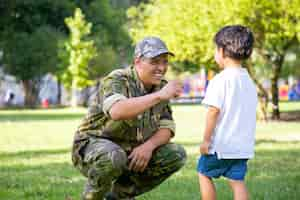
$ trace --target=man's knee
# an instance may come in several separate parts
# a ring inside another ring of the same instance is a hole
[[[99,152],[94,154],[94,157],[89,158],[94,159],[87,163],[87,174],[88,180],[87,184],[83,193],[83,200],[91,200],[102,199],[106,193],[110,191],[112,182],[120,176],[125,168],[127,164],[127,156],[125,152],[120,148],[115,148],[110,151],[105,151]]]
[[[90,178],[96,179],[103,177],[109,177],[114,178],[120,176],[122,172],[126,167],[127,163],[127,156],[125,152],[121,147],[114,143],[108,140],[102,139],[95,139],[90,141],[84,152],[84,162],[83,166],[86,176]]]
[[[127,161],[127,156],[125,152],[121,149],[115,149],[102,155],[97,158],[93,164],[93,169],[103,176],[113,177],[117,177],[121,175],[123,171],[126,167]]]
[[[186,152],[184,148],[180,145],[172,143],[170,143],[160,147],[157,152],[157,154],[154,158],[156,161],[161,162],[159,165],[163,165],[166,167],[170,166],[170,169],[174,169],[171,171],[176,171],[183,167],[186,161]]]
[[[183,164],[185,164],[187,159],[187,155],[185,149],[180,145],[178,145],[178,152],[181,162],[181,167],[185,165]]]
[[[175,152],[172,154],[174,157],[174,159],[176,163],[176,165],[178,168],[179,169],[184,166],[184,165],[186,162],[187,157],[185,149],[180,145],[176,144],[170,144],[171,148],[170,146],[171,151]]]
[[[112,151],[110,157],[110,158],[113,168],[122,172],[126,167],[128,159],[127,160],[127,155],[124,150],[120,149],[119,149]]]

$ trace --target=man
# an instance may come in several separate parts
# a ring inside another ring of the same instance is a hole
[[[168,100],[177,96],[181,93],[182,87],[180,83],[176,81],[167,82],[163,78],[168,68],[168,57],[174,55],[167,48],[163,41],[156,37],[146,37],[136,45],[134,63],[132,67],[116,70],[104,78],[101,87],[96,103],[90,107],[87,115],[76,132],[73,146],[72,159],[75,166],[82,174],[88,178],[83,195],[83,199],[88,200],[117,199],[131,199],[154,188],[184,165],[186,158],[185,150],[180,146],[169,142],[176,130]]]

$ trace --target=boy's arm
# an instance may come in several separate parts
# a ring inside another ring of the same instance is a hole
[[[213,106],[209,106],[207,111],[206,118],[205,131],[204,129],[203,141],[200,146],[200,153],[203,154],[208,154],[209,147],[211,142],[211,137],[216,126],[216,124],[220,111],[221,110]]]

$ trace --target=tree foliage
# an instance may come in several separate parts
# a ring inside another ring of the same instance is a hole
[[[68,1],[46,0],[36,1],[30,0],[26,1],[16,0],[6,0],[1,1],[0,10],[0,47],[3,52],[3,60],[5,72],[13,75],[23,83],[25,94],[25,105],[34,106],[37,102],[37,97],[40,77],[48,72],[55,72],[57,64],[59,61],[57,54],[58,43],[63,37],[66,29],[62,19],[70,15],[74,5]]]
[[[146,35],[156,35],[161,37],[176,54],[175,61],[184,62],[188,61],[196,64],[199,66],[204,65],[208,67],[215,65],[213,61],[213,53],[214,45],[212,41],[214,35],[221,27],[231,24],[242,24],[251,28],[255,36],[255,50],[258,60],[253,57],[251,61],[251,66],[257,66],[262,63],[271,70],[273,111],[275,119],[279,117],[277,80],[279,78],[286,54],[292,45],[299,44],[300,28],[300,0],[280,0],[276,1],[262,0],[217,0],[213,1],[207,0],[196,1],[190,0],[179,0],[175,1],[169,0],[154,0],[149,4],[145,4],[129,9],[128,15],[131,19],[131,27],[130,32],[134,39],[137,40]],[[253,74],[254,78],[257,75]]]
[[[67,51],[68,51],[70,56],[69,59],[69,65],[66,71],[64,76],[71,76],[71,78],[65,78],[72,81],[71,85],[77,88],[82,88],[90,85],[88,69],[89,63],[96,55],[96,49],[93,40],[88,40],[87,37],[91,31],[92,24],[85,21],[85,18],[80,9],[76,9],[73,17],[68,17],[65,21],[70,31],[70,40],[66,44]],[[65,83],[68,85],[68,82]]]
[[[110,57],[105,58],[108,59],[113,58],[112,62],[95,62],[101,60],[103,54],[98,54],[93,65],[98,68],[112,69],[122,63],[126,63],[131,50],[131,40],[126,31],[125,22],[125,10],[112,7],[109,0],[94,0],[84,1],[62,0],[41,0],[37,1],[33,0],[4,0],[0,2],[0,48],[3,53],[3,63],[5,67],[5,72],[15,76],[20,80],[33,83],[26,85],[36,86],[36,81],[44,74],[48,72],[54,73],[59,78],[67,68],[70,54],[65,50],[64,45],[66,39],[69,32],[64,19],[72,15],[76,7],[80,7],[88,18],[86,20],[94,24],[90,37],[94,39],[95,45],[99,49],[109,52]],[[34,104],[37,99],[37,92],[28,95],[25,89],[25,96],[33,95],[32,102],[25,101],[28,104]],[[100,73],[94,74],[88,78],[102,76],[101,72],[106,70],[92,70]],[[123,55],[120,59],[117,55]],[[31,87],[30,91],[34,91]]]
[[[120,64],[128,61],[132,51],[131,42],[127,29],[126,24],[126,12],[124,8],[113,8],[109,0],[93,0],[88,3],[80,0],[79,6],[82,10],[86,17],[86,20],[93,24],[91,31],[91,37],[94,39],[96,47],[99,49],[111,49],[108,51],[113,51],[116,57],[118,57],[118,64]]]

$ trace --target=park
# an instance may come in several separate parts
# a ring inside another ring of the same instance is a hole
[[[85,180],[72,165],[70,151],[73,134],[78,124],[85,113],[85,109],[74,110],[66,109],[54,109],[52,110],[11,110],[1,111],[0,118],[1,129],[0,160],[1,181],[0,194],[1,199],[45,199],[49,200],[64,199],[79,199],[83,184]],[[268,122],[258,123],[256,137],[256,158],[250,161],[250,170],[247,178],[247,182],[252,199],[270,199],[274,200],[289,199],[298,199],[300,190],[299,186],[300,174],[299,170],[300,166],[300,125],[299,121]],[[199,193],[196,174],[196,163],[199,156],[199,146],[204,120],[204,108],[199,105],[175,105],[174,110],[174,116],[177,123],[177,132],[174,141],[184,145],[189,156],[185,167],[156,189],[138,198],[142,200],[156,199],[161,200],[173,199],[177,200],[188,199],[198,199]],[[229,186],[221,178],[217,183],[218,195],[225,199],[232,199]],[[294,113],[295,109],[300,107],[300,103],[282,103],[282,109],[283,113]]]
[[[147,36],[156,36],[161,38],[176,56],[169,57],[168,70],[164,77],[169,81],[175,80],[183,83],[182,92],[170,101],[176,126],[175,137],[170,141],[184,146],[187,156],[185,165],[164,182],[150,191],[136,197],[137,200],[198,200],[200,195],[197,171],[197,162],[200,156],[200,145],[203,141],[207,109],[201,102],[205,96],[210,81],[221,71],[214,60],[214,35],[221,28],[227,25],[241,24],[252,30],[254,37],[254,44],[251,58],[241,63],[255,84],[258,96],[258,104],[256,112],[255,157],[248,161],[248,169],[245,181],[251,200],[300,200],[300,55],[300,2],[296,0],[287,1],[249,0],[219,0],[213,1],[175,0],[98,0],[82,1],[62,0],[58,1],[44,0],[13,1],[5,0],[0,3],[0,194],[0,200],[76,200],[81,198],[83,187],[87,180],[72,164],[72,146],[75,133],[103,85],[103,78],[116,69],[125,69],[134,64],[134,48],[138,41]],[[225,178],[219,178],[215,183],[218,199],[225,200],[233,199],[233,194]]]

